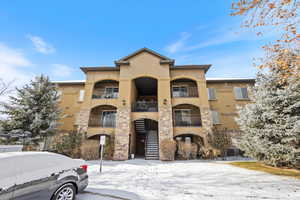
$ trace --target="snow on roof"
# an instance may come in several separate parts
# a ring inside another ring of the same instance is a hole
[[[207,81],[255,81],[255,78],[208,78],[210,77],[206,78]]]
[[[208,78],[210,77],[206,78],[207,81],[255,81],[255,78]],[[67,80],[65,81],[52,81],[53,83],[60,84],[84,84],[85,82],[85,80]]]
[[[68,80],[64,81],[51,81],[52,83],[61,84],[72,84],[81,83],[85,83],[85,80]]]

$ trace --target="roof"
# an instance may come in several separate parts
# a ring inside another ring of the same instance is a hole
[[[206,73],[211,66],[211,64],[206,64],[208,65],[176,65],[170,68],[171,69],[175,69],[173,70],[180,69],[204,69]]]
[[[119,67],[111,66],[100,66],[96,67],[80,67],[81,70],[85,73],[87,73],[89,71],[119,71],[120,69]]]
[[[209,82],[255,82],[255,79],[253,78],[206,78],[206,81]],[[60,84],[85,84],[85,80],[72,80],[68,81],[52,81],[53,83]],[[182,66],[175,66],[171,68],[174,69],[181,69],[178,67],[184,67]],[[199,66],[195,66],[197,69],[202,67],[201,66],[200,64]],[[205,64],[204,66],[206,66]]]
[[[67,80],[65,81],[51,81],[52,83],[59,84],[84,84],[85,82],[85,80]]]
[[[207,82],[255,82],[255,78],[206,78]]]
[[[143,52],[147,52],[151,54],[160,58],[161,58],[161,63],[168,63],[173,64],[174,62],[174,60],[160,54],[152,50],[145,47],[143,48],[142,48],[116,61],[115,62],[116,65],[118,66],[122,64],[129,64],[127,60],[138,54],[142,53]]]

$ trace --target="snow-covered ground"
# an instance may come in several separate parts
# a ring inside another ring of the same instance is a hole
[[[114,200],[118,199],[129,200],[218,200],[242,200],[247,199],[258,200],[262,199],[273,200],[300,200],[300,181],[297,179],[272,175],[266,173],[243,169],[232,166],[220,161],[178,161],[172,162],[150,161],[137,159],[122,162],[114,161],[104,161],[103,174],[99,174],[99,162],[95,161],[90,161],[88,170],[90,182],[85,194],[80,194],[77,200]]]

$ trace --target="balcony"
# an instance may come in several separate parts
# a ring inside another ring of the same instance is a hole
[[[171,90],[172,98],[182,98],[197,97],[199,96],[198,93],[197,83],[195,81],[188,79],[176,79],[171,82]]]
[[[158,110],[158,103],[156,102],[151,102],[139,101],[134,103],[133,102],[132,108],[132,112],[157,112]]]
[[[177,86],[173,86],[172,89],[172,98],[179,98],[194,97],[198,97],[198,91],[197,87],[193,87]]]
[[[178,116],[175,116],[174,120],[173,121],[173,126],[178,127],[186,127],[201,126],[201,116],[199,115],[182,115]]]
[[[118,84],[120,84],[116,81],[112,80],[102,80],[104,81],[100,81],[96,83],[95,83],[92,95],[92,99],[114,99],[118,98],[119,91]]]
[[[101,89],[95,90],[92,96],[92,99],[114,99],[118,98],[118,88],[110,88],[108,89],[112,89],[116,91],[109,91]]]
[[[197,106],[189,104],[179,104],[181,105],[174,106],[173,109],[173,126],[176,127],[198,127],[202,126],[200,110]]]
[[[92,109],[90,114],[89,121],[89,127],[97,127],[108,128],[112,128],[116,127],[116,108],[112,106],[102,105],[103,106],[98,106]]]

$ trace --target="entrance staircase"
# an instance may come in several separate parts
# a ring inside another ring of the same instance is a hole
[[[157,131],[148,131],[147,138],[146,138],[145,155],[145,159],[148,160],[158,160],[159,158],[159,149],[158,136]]]
[[[140,120],[136,120],[135,123],[136,132],[140,133],[141,134],[145,134],[146,133],[145,126],[145,120],[143,119],[138,119]]]

